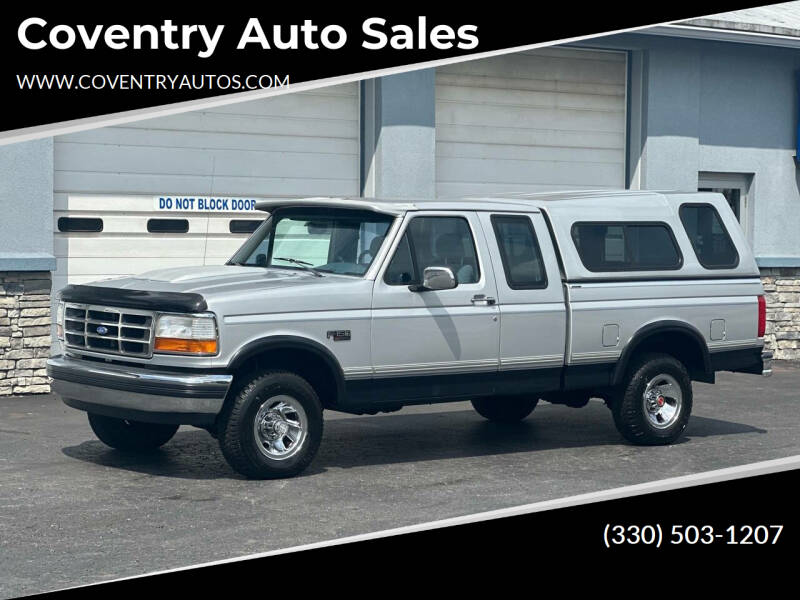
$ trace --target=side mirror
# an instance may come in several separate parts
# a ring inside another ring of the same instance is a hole
[[[436,291],[452,289],[458,285],[453,271],[447,267],[440,267],[432,266],[424,269],[423,278],[423,283],[420,285],[413,285],[409,286],[409,290],[418,292],[425,291]]]

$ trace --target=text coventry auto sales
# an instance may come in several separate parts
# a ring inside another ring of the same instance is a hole
[[[129,25],[85,25],[49,24],[44,18],[33,17],[23,20],[18,28],[18,40],[23,47],[30,50],[41,50],[49,47],[59,50],[66,50],[78,46],[90,51],[101,45],[111,50],[142,49],[190,50],[196,47],[198,57],[205,58],[212,56],[222,37],[225,25],[207,26],[203,24],[190,24],[176,25],[169,18],[158,26],[151,24]],[[403,24],[390,25],[386,19],[375,17],[364,20],[361,26],[363,38],[361,45],[364,49],[377,50],[389,47],[396,50],[432,49],[447,50],[454,48],[472,50],[478,46],[477,25],[450,26],[445,24],[429,25],[425,16],[419,16],[414,26]],[[338,50],[348,43],[348,33],[343,26],[335,24],[320,26],[308,18],[301,24],[278,24],[265,28],[258,18],[250,18],[238,39],[237,50],[258,46],[265,50],[319,49]]]

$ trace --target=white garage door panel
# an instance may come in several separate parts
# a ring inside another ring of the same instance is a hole
[[[120,138],[120,130],[125,129],[124,136],[126,146],[138,146],[199,149],[197,148],[291,152],[306,152],[312,144],[318,153],[347,154],[354,154],[358,152],[358,140],[345,137],[329,137],[273,134],[267,135],[256,135],[244,133],[214,132],[215,136],[209,136],[207,132],[146,129],[121,126],[116,128],[104,128],[80,133],[81,138],[74,138],[70,135],[61,136],[61,141],[78,143],[119,144]],[[345,127],[342,134],[346,134]]]
[[[436,81],[444,86],[439,95],[443,99],[462,100],[464,91],[473,88],[483,88],[485,96],[500,104],[516,104],[553,105],[557,102],[566,108],[591,108],[612,107],[616,104],[611,97],[616,96],[619,91],[618,85],[610,85],[574,82],[514,79],[486,76],[439,73]],[[513,87],[502,88],[506,85]]]
[[[625,140],[625,133],[613,132],[596,132],[553,130],[537,130],[508,128],[503,131],[503,146],[509,146],[513,148],[528,147],[535,135],[536,147],[579,148],[586,148],[591,150],[597,148],[612,149],[618,152],[620,146],[624,146]],[[498,133],[496,127],[472,125],[468,126],[462,125],[437,125],[437,156],[440,145],[445,144],[452,140],[452,144],[459,144],[463,152],[467,152],[474,145],[480,148],[480,144],[490,144],[495,145]],[[470,143],[464,143],[465,138]]]
[[[199,236],[170,237],[120,236],[108,236],[101,238],[101,234],[74,234],[69,237],[59,234],[55,236],[54,245],[55,252],[58,258],[106,257],[113,261],[115,257],[109,257],[109,247],[104,245],[104,241],[124,249],[124,258],[169,256],[186,257],[195,257],[202,254],[204,239]],[[117,257],[123,253],[116,251]],[[143,243],[146,239],[148,243]]]
[[[482,76],[518,80],[528,85],[533,80],[542,80],[551,85],[557,85],[561,83],[578,83],[585,86],[598,85],[617,85],[620,72],[619,63],[625,64],[625,53],[565,48],[547,48],[525,52],[509,54],[480,60],[457,63],[444,68],[444,73],[454,75]]]
[[[112,189],[117,194],[122,188],[135,189],[142,193],[156,195],[179,193],[185,195],[248,196],[262,197],[276,195],[299,195],[303,196],[324,195],[358,195],[353,190],[358,184],[357,179],[332,179],[309,177],[299,179],[225,176],[219,177],[182,176],[137,174],[97,173],[93,174],[68,172],[56,173],[54,183],[64,189],[77,189],[83,192],[96,188]]]
[[[209,174],[245,177],[249,176],[299,178],[313,176],[319,173],[348,173],[352,160],[351,156],[331,153],[315,153],[311,161],[305,153],[294,152],[215,149],[211,152],[207,149],[147,147],[145,153],[142,146],[120,146],[110,153],[107,145],[60,142],[61,150],[56,156],[55,167],[57,171],[84,172],[87,164],[91,164],[93,173],[104,172],[117,173],[124,167],[128,173],[149,174],[166,172],[172,175],[186,175],[201,176]]]
[[[575,147],[571,148],[548,146],[501,145],[492,148],[492,155],[496,158],[500,158],[508,160],[547,161],[574,161],[586,163],[593,162],[618,164],[619,153],[616,149]],[[485,151],[480,144],[462,144],[446,142],[440,142],[438,149],[440,158],[456,157],[481,159],[485,157]]]
[[[536,161],[469,159],[460,158],[452,159],[443,158],[437,169],[444,181],[462,178],[464,169],[469,169],[470,176],[474,182],[506,183],[511,181],[525,185],[556,184],[562,182],[568,182],[578,177],[599,187],[614,187],[623,173],[616,164],[582,163],[578,166],[573,162]],[[576,168],[581,171],[576,174]]]
[[[327,184],[334,182],[340,193],[357,194],[359,174],[358,159],[358,86],[354,83],[314,92],[305,92],[136,122],[122,126],[55,137],[55,191],[69,193],[90,192],[109,193],[242,194],[244,190],[259,189],[258,196],[280,193],[330,193]],[[293,183],[306,186],[301,192],[289,191]],[[317,181],[316,192],[310,192],[307,181]],[[271,184],[283,184],[283,192],[270,189]],[[223,189],[234,181],[237,190]],[[236,179],[253,179],[249,182],[235,182]]]
[[[54,158],[54,223],[57,270],[54,276],[54,291],[69,283],[83,283],[102,278],[135,274],[155,268],[224,263],[248,237],[229,233],[231,219],[264,219],[264,213],[156,212],[152,196],[205,195],[262,198],[277,195],[357,195],[359,191],[359,123],[358,84],[353,83],[310,92],[303,92],[55,137]],[[100,233],[58,232],[57,221],[62,216],[102,218],[104,230]],[[190,230],[184,234],[148,234],[147,221],[151,218],[188,218]]]
[[[625,105],[626,61],[624,53],[571,49],[549,49],[450,65],[436,69],[436,156],[437,194],[441,196],[510,191],[624,187],[625,165]]]

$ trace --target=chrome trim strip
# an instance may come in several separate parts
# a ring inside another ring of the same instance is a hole
[[[533,369],[551,367],[558,367],[563,366],[564,358],[562,354],[555,354],[551,355],[501,358],[500,365],[500,370],[510,370]]]
[[[495,359],[482,359],[478,360],[472,360],[448,362],[426,363],[391,365],[378,366],[374,368],[374,377],[405,376],[410,376],[424,374],[430,375],[437,374],[443,374],[477,372],[487,372],[496,371],[498,367],[498,361]]]
[[[612,351],[604,351],[590,352],[574,353],[567,364],[590,364],[608,362],[612,362],[618,360],[621,355],[621,351],[617,350]]]
[[[733,349],[762,348],[764,344],[763,340],[754,339],[752,340],[746,340],[720,341],[708,342],[708,348],[710,353],[726,351]]]
[[[347,367],[343,369],[345,379],[350,380],[365,379],[373,376],[378,377],[426,375],[477,372],[491,372],[498,369],[497,361],[493,359],[482,359],[478,360],[390,365],[385,365],[373,368],[369,367]],[[498,370],[513,370],[532,369],[563,366],[563,357],[560,353],[554,355],[502,358]]]
[[[370,378],[373,373],[373,369],[369,366],[364,367],[347,367],[343,368],[343,372],[345,379],[353,379],[351,380]]]

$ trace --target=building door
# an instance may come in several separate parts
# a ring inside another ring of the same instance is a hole
[[[748,240],[752,243],[752,229],[751,224],[752,204],[750,196],[750,190],[753,176],[751,174],[700,172],[698,179],[698,191],[705,192],[714,192],[723,194],[742,228]]]
[[[627,70],[625,52],[570,48],[549,48],[445,65],[436,69],[436,196],[445,197],[484,193],[521,192],[567,189],[625,188],[626,90]]]

